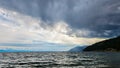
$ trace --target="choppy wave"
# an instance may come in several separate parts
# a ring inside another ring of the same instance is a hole
[[[86,53],[82,52],[84,53],[79,53],[57,52],[56,53],[52,52],[47,53],[45,52],[42,53],[36,52],[31,53],[33,52],[29,53],[0,53],[0,67],[7,68],[119,68],[120,66],[120,58],[119,60],[120,54],[118,53],[96,53],[98,52],[92,53],[93,52]]]

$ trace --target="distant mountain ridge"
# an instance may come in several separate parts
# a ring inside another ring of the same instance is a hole
[[[118,36],[118,37],[106,40],[96,43],[85,48],[83,51],[120,51],[120,36]]]
[[[69,52],[79,52],[83,51],[83,49],[87,46],[77,46],[69,50]]]

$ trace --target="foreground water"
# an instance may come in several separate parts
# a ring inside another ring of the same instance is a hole
[[[47,52],[49,53],[45,52],[40,53],[38,52],[34,52],[30,53],[0,53],[0,68],[120,68],[120,53],[106,52],[108,53],[96,52],[84,52],[78,53],[72,52],[74,53],[66,52]]]

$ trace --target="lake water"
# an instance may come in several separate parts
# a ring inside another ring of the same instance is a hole
[[[0,53],[0,68],[120,68],[120,53],[110,52],[103,53],[101,52],[84,52],[78,53],[72,52],[74,53],[66,52],[32,52],[30,53]]]

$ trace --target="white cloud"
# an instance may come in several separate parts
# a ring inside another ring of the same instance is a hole
[[[53,43],[67,44],[72,45],[76,44],[77,45],[87,45],[92,44],[98,41],[103,40],[105,39],[99,38],[89,38],[77,37],[75,32],[75,35],[74,33],[72,34],[75,36],[70,36],[68,33],[72,31],[73,33],[72,27],[71,29],[67,23],[63,21],[59,21],[55,22],[52,26],[47,24],[41,20],[36,18],[31,17],[26,15],[21,14],[17,12],[8,10],[1,8],[0,9],[0,18],[1,16],[0,23],[0,43],[33,43],[33,41],[41,41]],[[83,35],[88,35],[89,33],[89,31],[82,30],[78,30],[77,33]],[[41,24],[45,23],[44,24],[44,25]]]

